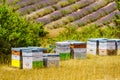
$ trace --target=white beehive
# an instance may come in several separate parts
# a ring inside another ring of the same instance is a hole
[[[34,49],[30,48],[32,49],[28,48],[27,50],[23,50],[22,53],[22,59],[23,69],[27,69],[38,68],[43,67],[43,52],[39,49]]]
[[[102,40],[100,41],[99,42],[99,55],[116,55],[116,45],[114,44],[116,44],[115,41],[116,40]]]
[[[56,54],[51,53],[53,54],[43,54],[44,66],[46,67],[50,67],[54,66],[58,67],[59,65],[60,58],[59,54],[54,53]]]
[[[87,42],[87,54],[89,54],[98,55],[99,53],[98,49],[99,51],[99,41],[102,40],[107,40],[107,38],[92,38],[94,39],[89,39]]]
[[[120,55],[120,39],[112,39],[110,40],[115,40],[116,41],[116,45],[117,55]]]
[[[74,54],[73,58],[76,59],[85,58],[86,56],[86,48],[74,48],[72,49],[73,51],[73,56]]]

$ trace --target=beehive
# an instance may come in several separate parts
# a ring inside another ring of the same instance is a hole
[[[70,43],[66,42],[56,42],[56,53],[59,53],[60,54],[60,58],[61,60],[65,60],[70,59]]]
[[[71,54],[71,58],[76,59],[85,58],[86,56],[86,43],[77,41],[76,42],[74,41],[72,42],[70,42]]]
[[[116,55],[117,54],[116,51],[116,47],[115,43],[116,45],[115,40],[100,40],[99,43],[99,55]]]
[[[12,56],[11,65],[14,67],[26,69],[37,68],[43,67],[43,50],[47,50],[44,48],[45,49],[38,47],[24,47],[22,48],[12,48]]]
[[[27,69],[38,68],[43,67],[43,52],[39,49],[37,49],[33,48],[35,49],[31,48],[32,49],[28,48],[27,50],[23,50],[22,53],[22,63],[23,69]]]
[[[99,41],[102,40],[107,40],[107,38],[91,38],[93,39],[89,39],[87,42],[87,54],[89,54],[98,55],[99,53],[98,49],[99,51]]]
[[[11,63],[11,66],[19,68],[22,68],[22,50],[27,49],[26,47],[22,47],[20,48],[12,48]]]
[[[60,58],[59,54],[43,54],[43,59],[45,68],[46,67],[54,67],[52,66],[58,67],[59,65]]]
[[[35,49],[40,49],[43,53],[47,53],[47,48],[38,47],[34,46],[28,46],[28,48],[32,49],[30,48]]]
[[[112,39],[110,40],[115,40],[116,44],[117,55],[120,55],[120,39]]]

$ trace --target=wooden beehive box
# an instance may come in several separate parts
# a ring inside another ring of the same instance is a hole
[[[71,51],[71,57],[74,59],[79,59],[87,57],[86,56],[86,48],[73,48]]]
[[[28,48],[33,49],[40,49],[43,53],[47,53],[47,48],[38,47],[34,46],[28,46]]]
[[[70,44],[70,48],[86,48],[86,43],[82,42],[71,42]]]
[[[107,40],[107,38],[91,38],[93,39],[89,39],[87,42],[87,54],[99,55],[99,50],[98,52],[99,48],[99,41],[102,40]]]
[[[43,59],[45,68],[46,67],[54,67],[52,66],[58,67],[59,66],[60,56],[59,54],[55,54],[51,53],[52,54],[49,53],[47,54],[43,54]]]
[[[22,53],[22,68],[25,69],[39,68],[43,67],[43,52],[41,50],[37,49],[33,48],[35,49],[31,48],[32,49],[28,48],[27,50],[23,50]]]
[[[84,42],[76,41],[72,41],[74,42],[70,42],[71,54],[71,58],[76,59],[85,58],[86,54],[86,43]]]
[[[114,44],[116,44],[115,40],[101,40],[99,43],[99,55],[116,55],[117,54],[116,51],[116,45]]]
[[[18,68],[22,68],[22,50],[27,49],[26,47],[22,47],[20,48],[12,48],[12,50],[11,54],[12,52],[11,57],[11,66],[14,67]]]
[[[117,55],[120,55],[120,39],[112,39],[110,40],[115,40],[116,44],[115,44],[117,52]]]
[[[56,53],[59,53],[60,55],[60,60],[65,60],[70,59],[70,43],[68,42],[56,42]]]

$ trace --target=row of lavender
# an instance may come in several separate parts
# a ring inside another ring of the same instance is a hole
[[[41,19],[41,18],[43,18],[43,17],[51,17],[51,16],[53,17],[60,14],[60,13],[63,13],[66,12],[68,14],[71,13],[80,7],[80,6],[82,7],[78,2],[79,2],[79,0],[76,0],[75,4],[73,4],[74,3],[74,1],[70,3],[69,3],[69,5],[66,4],[64,4],[64,7],[63,4],[60,4],[62,1],[60,1],[58,3],[51,6],[45,7],[34,12],[32,12],[32,13],[27,15],[27,18],[30,18],[30,19],[37,19],[38,22],[39,22],[39,18]],[[57,16],[59,18],[66,14],[62,14],[60,16]],[[70,4],[72,4],[70,5]],[[67,6],[65,7],[65,6]],[[68,11],[68,10],[70,10]],[[76,5],[77,4],[77,5]],[[37,18],[38,18],[38,19]]]
[[[19,8],[17,11],[21,12],[21,15],[24,15],[29,14],[33,12],[48,6],[50,6],[57,3],[57,2],[61,0],[42,0],[44,1],[39,1],[36,3],[22,7],[21,8],[20,4],[16,4],[20,7]]]
[[[87,1],[83,0],[81,0],[77,2],[76,3],[61,9],[54,12],[43,17],[38,18],[37,21],[38,22],[44,22],[42,23],[46,24],[59,19],[60,18],[72,13],[78,10],[79,9],[80,9],[89,5],[92,3],[94,3],[95,0],[91,0]]]
[[[50,28],[54,28],[63,27],[61,26],[72,24],[78,27],[93,23],[101,25],[104,23],[110,22],[114,16],[115,13],[120,14],[120,13],[117,9],[117,8],[116,4],[114,0],[71,0],[73,1],[69,0],[19,0],[14,7],[19,10],[16,11],[19,12],[23,15],[27,16],[28,21],[30,19],[36,20],[36,22],[42,22],[45,26],[46,27]],[[8,0],[12,2],[11,3],[15,1],[16,0]]]
[[[105,16],[114,11],[117,10],[116,3],[115,2],[111,2],[113,0],[109,1],[109,2],[100,0],[100,1],[94,3],[86,7],[85,7],[78,11],[73,13],[61,18],[61,19],[54,21],[44,26],[52,28],[51,27],[53,28],[60,27],[62,27],[64,25],[71,24],[69,23],[74,24],[75,24],[79,26],[83,26],[84,24],[88,24],[90,22],[96,21],[98,19]],[[105,3],[101,5],[101,2]],[[50,19],[46,19],[47,21]],[[97,7],[94,6],[97,5]],[[43,20],[44,22],[46,21],[44,20]],[[93,8],[94,7],[96,8]]]
[[[80,1],[78,0],[48,0],[34,1],[36,2],[32,1],[33,3],[30,4],[31,0],[28,0],[28,1],[24,2],[26,1],[22,2],[18,2],[15,7],[19,10],[16,11],[20,11],[22,14],[23,15],[30,14],[30,13],[38,10],[44,8],[48,10],[50,9],[50,11],[52,6],[52,9],[57,10],[63,7],[67,6],[76,2],[76,1]],[[29,5],[28,3],[29,2]]]
[[[79,26],[87,24],[91,22],[93,22],[100,19],[101,18],[107,15],[115,16],[114,15],[115,13],[119,13],[119,11],[116,11],[117,7],[115,2],[110,3],[109,5],[102,8],[98,10],[97,11],[90,14],[78,20],[73,22],[72,24],[77,24]]]

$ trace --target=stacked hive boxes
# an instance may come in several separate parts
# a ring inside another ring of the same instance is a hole
[[[116,46],[117,50],[117,55],[120,55],[120,39],[116,39],[116,43],[117,47]]]
[[[116,44],[116,48],[117,52],[116,50],[118,56],[119,54],[120,56],[120,39],[112,39],[110,40],[115,40]]]
[[[11,59],[12,57],[11,64],[13,67],[22,68],[21,64],[22,66],[22,50],[24,49],[28,49],[26,48],[12,48],[12,54]]]
[[[43,50],[45,50],[45,49],[38,47],[26,47],[24,48],[12,48],[12,64],[10,64],[14,67],[23,68],[24,69],[29,68],[27,69],[36,68],[43,67]]]
[[[60,55],[60,59],[63,60],[70,59],[70,43],[66,42],[56,42],[56,53],[59,53]]]
[[[87,54],[89,54],[98,55],[99,53],[98,49],[99,51],[99,41],[102,40],[108,40],[105,38],[92,38],[94,39],[89,39],[87,42]]]
[[[59,54],[43,54],[43,58],[44,64],[45,67],[49,67],[54,66],[58,67],[59,66],[59,62],[60,60]]]
[[[26,49],[28,50],[23,50],[22,53],[22,58],[23,62],[22,60],[23,64],[22,62],[23,68],[23,69],[27,69],[38,68],[43,67],[43,54],[42,50],[38,49]]]
[[[86,43],[82,42],[81,42],[75,41],[77,42],[70,42],[71,54],[71,58],[76,59],[85,58],[86,56]]]
[[[100,40],[99,43],[99,55],[116,55],[117,54],[116,51],[116,47],[115,43],[116,45],[115,40]]]

